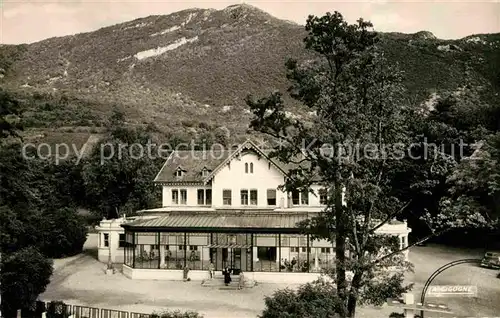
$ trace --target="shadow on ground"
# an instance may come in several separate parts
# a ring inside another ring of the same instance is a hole
[[[86,248],[88,249],[84,249],[83,252],[85,254],[92,257],[93,258],[97,260],[98,258],[98,252],[97,248]]]

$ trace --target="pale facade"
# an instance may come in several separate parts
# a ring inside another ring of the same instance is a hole
[[[324,269],[334,266],[334,246],[327,240],[313,241],[300,233],[296,223],[314,216],[326,207],[326,191],[319,185],[313,185],[309,191],[286,193],[278,189],[285,181],[287,167],[276,163],[248,140],[236,150],[204,152],[175,152],[169,157],[156,177],[154,182],[162,187],[162,208],[141,211],[141,216],[127,219],[103,220],[98,228],[99,234],[99,260],[106,263],[110,256],[114,262],[124,262],[124,273],[132,278],[179,279],[183,268],[189,267],[194,278],[206,278],[210,262],[220,271],[226,265],[237,271],[252,273],[254,279],[262,281],[283,280],[284,273],[297,274],[296,279],[313,279]],[[377,232],[399,236],[402,247],[407,245],[410,230],[404,222],[392,222],[381,227]]]
[[[307,194],[299,193],[294,196],[289,196],[277,188],[285,182],[283,173],[267,160],[251,152],[235,159],[220,169],[210,181],[210,185],[191,185],[183,184],[163,185],[162,198],[163,207],[174,209],[181,209],[197,207],[206,207],[214,209],[281,209],[294,207],[296,211],[303,207],[304,212],[312,207],[324,208],[325,204],[320,202],[320,185],[314,185],[310,188],[315,194]],[[243,200],[242,196],[247,196]]]

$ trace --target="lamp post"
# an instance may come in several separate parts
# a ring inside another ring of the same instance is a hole
[[[112,233],[110,230],[110,233],[108,235],[108,261],[107,265],[106,274],[113,274],[114,272],[113,266],[112,251]]]
[[[113,268],[112,261],[111,248],[111,244],[108,244],[108,263],[107,265],[109,270],[111,270]]]

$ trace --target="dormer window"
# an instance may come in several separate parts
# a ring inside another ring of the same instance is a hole
[[[207,177],[208,176],[210,171],[206,168],[203,168],[202,172],[201,173],[203,177]]]
[[[182,177],[185,171],[181,168],[179,166],[175,172],[175,177]]]

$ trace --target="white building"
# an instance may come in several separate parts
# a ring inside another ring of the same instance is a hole
[[[185,151],[173,151],[154,180],[162,189],[162,208],[140,211],[139,217],[103,220],[97,228],[99,233],[99,260],[106,263],[110,256],[113,262],[124,262],[123,273],[131,278],[158,279],[182,279],[182,269],[189,266],[191,279],[206,279],[211,261],[218,272],[228,265],[234,272],[243,271],[256,281],[282,281],[286,278],[295,281],[309,281],[317,278],[321,270],[334,265],[334,249],[332,243],[326,240],[310,240],[308,235],[301,235],[297,223],[312,217],[322,211],[326,205],[326,191],[319,185],[313,185],[310,192],[295,192],[287,194],[277,188],[284,183],[288,167],[271,159],[251,141],[247,140],[235,150]],[[409,229],[405,222],[393,221],[380,228],[376,232],[397,235],[403,248],[408,244]]]

